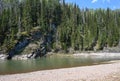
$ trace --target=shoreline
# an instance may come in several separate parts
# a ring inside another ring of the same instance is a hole
[[[77,57],[78,56],[120,56],[120,53],[116,53],[102,52],[80,52],[82,53],[78,52],[73,54],[69,53],[71,54],[59,53],[49,53],[45,56],[56,55],[54,54],[63,55],[72,55]],[[14,60],[25,60],[29,59],[28,57],[32,54],[23,54],[21,55],[16,55],[11,59]],[[2,54],[0,54],[0,60],[6,60],[6,59],[8,55]],[[35,58],[30,58],[30,59],[34,59]]]
[[[0,81],[120,81],[120,61],[115,61],[117,62],[114,62],[110,64],[92,65],[94,66],[84,66],[80,67],[66,68],[59,69],[49,70],[39,71],[27,73],[16,74],[8,75],[0,75]]]

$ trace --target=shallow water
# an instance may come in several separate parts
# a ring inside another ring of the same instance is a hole
[[[79,56],[65,55],[54,55],[50,56],[37,59],[21,60],[10,60],[12,61],[4,60],[0,60],[0,75],[9,74],[23,73],[28,72],[43,70],[55,69],[62,68],[78,67],[79,66],[87,66],[99,64],[103,64],[103,63],[116,60],[120,60],[120,56],[105,56],[93,55],[87,56],[83,55]]]

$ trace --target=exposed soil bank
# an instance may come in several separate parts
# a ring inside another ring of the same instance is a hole
[[[114,62],[110,64],[104,64],[100,65],[88,66],[81,67],[69,68],[60,69],[50,70],[40,71],[28,73],[19,74],[7,75],[3,75],[5,76],[1,75],[0,77],[0,81],[120,81],[120,61],[115,61],[117,62]]]

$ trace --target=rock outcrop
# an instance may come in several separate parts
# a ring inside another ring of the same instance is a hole
[[[44,40],[43,38],[44,41],[40,44],[39,48],[35,49],[32,53],[28,58],[36,58],[41,57],[46,55],[48,51],[49,52],[51,50],[50,47],[53,39],[52,35],[48,35],[44,36]]]
[[[46,52],[50,52],[51,50],[51,45],[53,41],[55,32],[55,28],[54,28],[50,31],[46,33],[48,34],[44,35],[39,31],[35,31],[31,33],[30,34],[28,38],[27,37],[25,38],[24,36],[23,40],[19,41],[15,46],[8,54],[7,60],[8,59],[12,59],[12,57],[13,57],[19,52],[23,50],[24,50],[25,46],[26,47],[31,43],[36,41],[39,42],[38,47],[32,51],[31,55],[27,56],[27,58],[36,58],[44,56],[48,53]]]
[[[30,42],[30,40],[29,39],[25,39],[23,40],[18,42],[15,46],[8,54],[7,60],[8,59],[12,59],[13,56],[18,52],[24,49]]]

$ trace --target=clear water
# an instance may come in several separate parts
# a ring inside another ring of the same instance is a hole
[[[52,69],[65,68],[75,67],[82,66],[88,66],[97,64],[101,64],[107,62],[115,60],[120,60],[120,57],[118,56],[95,56],[97,55],[89,56],[80,56],[64,55],[53,55],[51,56],[50,56],[38,59],[34,60],[36,59],[22,60],[14,60],[8,61],[6,60],[2,61],[4,60],[0,60],[0,75],[9,74],[23,73],[28,72],[43,70],[48,70]]]

